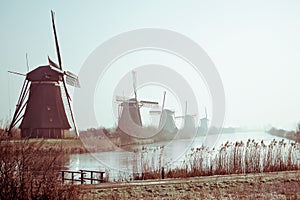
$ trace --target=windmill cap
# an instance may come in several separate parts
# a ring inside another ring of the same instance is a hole
[[[26,79],[29,81],[59,81],[61,80],[60,73],[52,69],[51,68],[49,65],[44,65],[46,66],[41,66],[36,68],[28,73],[27,72]]]

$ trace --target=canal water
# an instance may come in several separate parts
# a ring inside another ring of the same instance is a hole
[[[191,149],[200,147],[204,144],[209,144],[210,151],[214,149],[218,150],[222,144],[224,144],[228,141],[233,143],[242,141],[246,143],[248,139],[254,140],[258,142],[264,141],[265,145],[269,143],[273,140],[281,140],[283,139],[261,131],[257,131],[255,132],[245,132],[227,133],[211,136],[211,138],[205,137],[203,136],[192,139],[181,139],[158,143],[127,147],[126,149],[120,149],[115,151],[94,153],[76,154],[71,155],[66,167],[70,170],[82,170],[80,169],[88,170],[105,171],[109,172],[110,179],[114,179],[118,180],[130,177],[133,173],[140,172],[142,167],[149,167],[154,168],[169,167],[173,168],[182,166],[187,154],[191,152]],[[290,140],[285,139],[286,143]]]

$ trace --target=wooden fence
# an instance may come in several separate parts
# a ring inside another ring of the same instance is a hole
[[[73,184],[76,182],[80,182],[80,184],[88,184],[88,183],[92,184],[96,183],[100,183],[104,182],[104,173],[106,173],[101,171],[83,170],[75,171],[63,170],[62,173],[62,182],[64,183],[67,181],[71,182]]]

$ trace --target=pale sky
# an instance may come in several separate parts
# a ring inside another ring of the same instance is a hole
[[[38,66],[47,64],[47,55],[56,60],[50,14],[52,8],[56,13],[56,24],[64,68],[77,73],[91,52],[108,39],[123,32],[141,28],[161,28],[175,31],[184,35],[195,41],[203,48],[214,63],[222,79],[226,97],[226,126],[241,126],[263,128],[273,125],[282,128],[293,129],[300,118],[300,89],[299,85],[300,63],[300,1],[261,1],[257,0],[247,1],[214,1],[210,0],[180,1],[169,0],[159,1],[154,0],[150,1],[133,0],[129,1],[36,1],[6,1],[0,0],[0,85],[1,100],[0,113],[0,119],[8,119],[11,110],[12,116],[22,85],[23,77],[8,74],[7,70],[17,71],[23,73],[27,72],[25,54],[28,53],[30,71]]]

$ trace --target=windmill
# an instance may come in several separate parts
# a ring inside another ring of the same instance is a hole
[[[122,130],[127,132],[128,130],[129,132],[133,129],[130,128],[134,125],[136,125],[142,127],[142,121],[140,112],[140,108],[143,107],[150,107],[150,108],[155,105],[158,105],[158,102],[141,100],[138,100],[137,96],[136,83],[136,75],[135,71],[132,71],[133,88],[134,96],[133,98],[128,98],[117,96],[116,97],[116,102],[120,102],[118,110],[118,127]]]
[[[194,136],[196,130],[195,121],[195,117],[196,115],[187,114],[188,108],[188,104],[186,100],[185,105],[185,114],[182,116],[177,116],[174,118],[183,118],[184,120],[184,124],[181,130],[180,130],[182,134],[181,137],[188,138],[190,138]]]
[[[174,111],[165,108],[166,91],[164,91],[163,96],[162,107],[160,110],[154,109],[150,110],[149,114],[153,116],[151,117],[159,118],[158,128],[159,132],[151,138],[153,139],[153,140],[158,142],[159,141],[171,140],[175,137],[178,130],[175,123],[174,118]]]
[[[198,135],[205,135],[208,131],[208,121],[209,121],[207,117],[207,110],[205,106],[205,117],[200,119],[200,123],[201,123],[200,127],[198,129]]]
[[[54,63],[48,56],[49,65],[40,66],[33,70],[27,73],[23,85],[16,107],[16,109],[11,123],[8,132],[10,134],[13,128],[21,121],[19,127],[21,130],[21,137],[37,138],[60,138],[64,137],[63,130],[69,130],[71,127],[69,123],[64,104],[62,94],[66,95],[67,106],[70,111],[71,119],[73,123],[74,129],[77,135],[77,130],[71,106],[71,99],[65,83],[76,87],[80,87],[78,77],[71,72],[63,70],[57,35],[54,20],[54,12],[51,11],[52,24],[53,28],[58,64]]]
[[[165,109],[165,103],[166,95],[166,91],[164,91],[163,95],[163,99],[162,106],[161,110],[151,110],[150,113],[152,115],[159,115],[159,124],[158,128],[161,130],[162,134],[169,133],[173,134],[174,133],[178,130],[175,124],[174,117],[174,111],[173,111],[169,109]],[[160,137],[166,137],[166,135],[162,136],[160,134]],[[171,135],[171,138],[173,138],[173,135]]]

